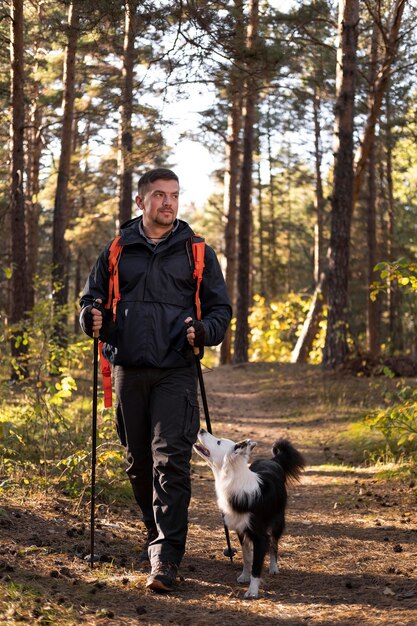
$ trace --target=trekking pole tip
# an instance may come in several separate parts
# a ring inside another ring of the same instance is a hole
[[[92,565],[93,563],[100,562],[100,557],[98,554],[94,554],[92,559],[92,554],[89,554],[84,557],[84,561],[91,564]]]
[[[236,555],[237,551],[236,549],[231,547],[228,547],[224,549],[223,554],[230,559],[233,564],[233,557]]]

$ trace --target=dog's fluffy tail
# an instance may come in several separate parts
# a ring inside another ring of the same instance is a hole
[[[285,479],[299,480],[300,476],[306,464],[305,459],[291,443],[288,439],[282,438],[274,443],[272,450],[275,459],[280,465],[284,471]]]

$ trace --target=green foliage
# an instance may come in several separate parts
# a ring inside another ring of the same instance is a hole
[[[395,283],[399,285],[406,293],[417,293],[417,263],[408,261],[403,258],[401,258],[393,262],[382,262],[376,265],[374,269],[380,273],[381,281],[375,281],[372,286],[372,290],[370,296],[374,301],[380,292],[386,292],[390,284]]]
[[[396,459],[403,457],[410,459],[413,463],[417,464],[417,390],[400,382],[394,394],[386,394],[386,407],[371,414],[366,419],[367,425],[383,434],[388,451]],[[374,269],[380,273],[381,280],[374,282],[370,296],[374,301],[379,293],[387,291],[389,286],[395,284],[406,294],[415,294],[417,290],[417,263],[407,261],[404,257],[392,262],[381,262]],[[384,373],[389,377],[393,376],[389,369],[385,368]]]
[[[259,295],[254,295],[252,310],[249,320],[251,338],[250,342],[249,357],[251,361],[273,362],[290,360],[291,353],[296,343],[298,334],[309,308],[309,301],[294,293],[289,293],[286,300],[280,301],[276,300],[269,302],[263,297]],[[320,346],[322,342],[323,329],[321,329],[313,350],[311,357],[312,362],[319,362]]]
[[[387,393],[385,398],[386,402],[386,406],[373,412],[365,418],[365,423],[372,429],[374,429],[383,435],[385,444],[384,448],[388,449],[394,460],[405,459],[411,460],[414,465],[417,463],[417,390],[409,386],[404,386],[403,382],[399,382],[395,391]]]
[[[346,431],[341,434],[339,440],[341,443],[346,444],[353,450],[355,462],[360,463],[367,462],[376,463],[386,459],[386,441],[381,432],[373,428],[363,418],[348,424]],[[390,461],[393,460],[392,455],[390,455]]]
[[[16,375],[13,380],[2,381],[2,401],[0,405],[0,479],[2,488],[9,488],[16,484],[25,485],[29,489],[39,487],[46,489],[56,488],[71,496],[82,496],[90,484],[92,393],[90,383],[92,379],[92,341],[87,338],[62,346],[53,335],[52,300],[47,298],[38,302],[31,315],[20,328],[12,328],[14,341],[26,344],[27,350],[20,360],[3,355],[2,367],[5,372],[15,371]],[[116,434],[112,411],[104,411],[100,417],[97,438],[97,493],[103,499],[110,499],[123,480],[123,474],[121,468],[124,451],[116,441]],[[8,344],[10,336],[5,334],[2,338]]]

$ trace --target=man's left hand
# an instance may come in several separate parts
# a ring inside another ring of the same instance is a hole
[[[194,320],[189,316],[184,322],[188,325],[187,330],[187,340],[191,346],[200,348],[204,347],[205,331],[204,323],[199,320]]]

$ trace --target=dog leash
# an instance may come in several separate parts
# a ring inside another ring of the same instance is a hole
[[[206,421],[207,431],[212,434],[211,422],[210,417],[205,388],[205,385],[203,377],[201,363],[199,357],[199,349],[195,347],[194,353],[200,388],[201,396],[203,404],[205,417]],[[232,548],[230,540],[229,530],[224,520],[224,515],[222,513],[224,530],[226,539],[227,547],[223,552],[224,556],[229,557],[232,564],[233,562],[233,558],[237,551],[235,548]]]

